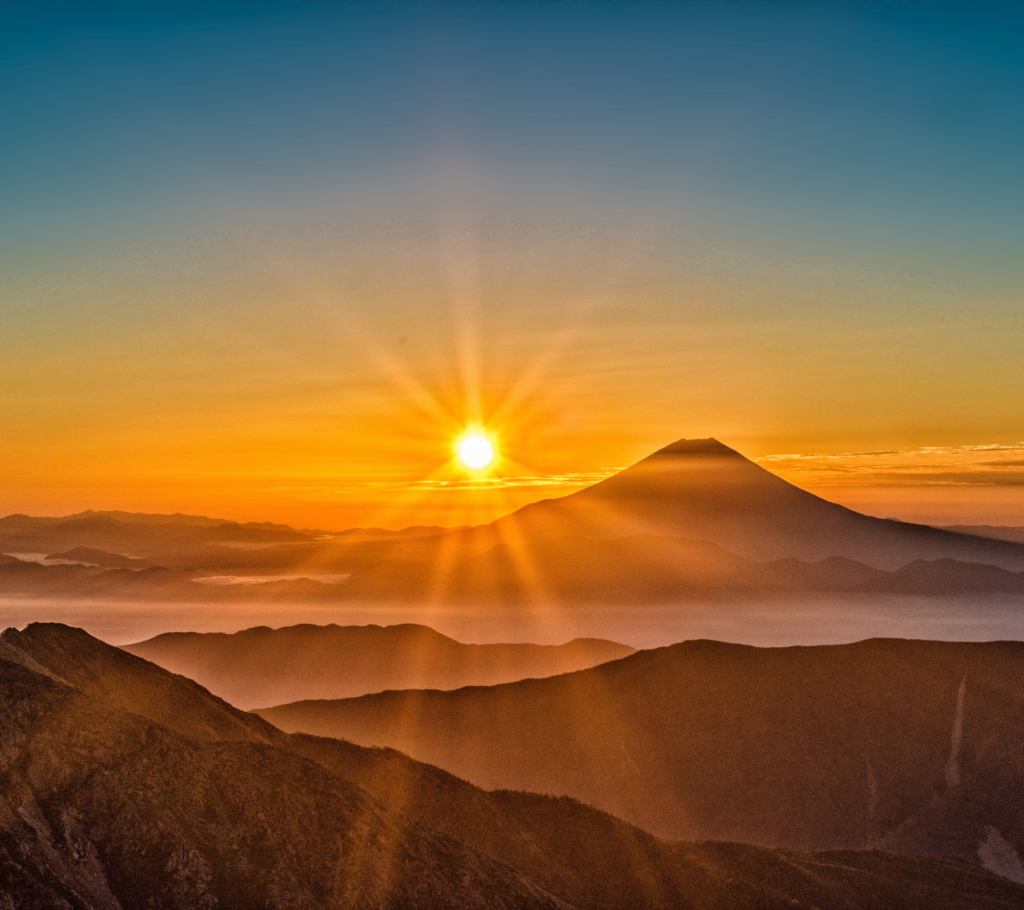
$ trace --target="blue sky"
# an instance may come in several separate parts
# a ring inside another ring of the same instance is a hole
[[[26,219],[48,226],[86,211],[102,225],[106,212],[152,219],[203,208],[206,196],[281,204],[326,180],[339,185],[395,179],[413,182],[440,156],[456,153],[479,163],[514,200],[521,186],[566,182],[594,206],[622,207],[699,197],[702,203],[819,229],[899,230],[990,236],[998,243],[1020,223],[1024,189],[1018,170],[1024,145],[1024,11],[1012,4],[681,3],[341,4],[7,4],[0,41],[3,225],[7,231]]]

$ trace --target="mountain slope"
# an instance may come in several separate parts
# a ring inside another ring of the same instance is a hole
[[[424,691],[393,692],[334,702],[303,702],[256,712],[284,730],[346,738],[364,745],[391,746],[487,788],[523,789],[578,798],[663,836],[725,839],[804,849],[863,847],[881,843],[923,853],[937,848],[977,863],[990,826],[1020,856],[1024,856],[1024,807],[1003,795],[1024,791],[1024,643],[978,644],[875,640],[854,645],[764,649],[710,642],[691,642],[637,654],[602,666],[554,678],[448,692]]]
[[[398,688],[457,688],[467,685],[489,685],[531,677],[544,677],[581,669],[632,654],[635,648],[595,639],[578,639],[563,645],[505,644],[470,645],[459,643],[425,626],[409,624],[390,626],[331,626],[298,625],[274,630],[263,626],[236,633],[166,633],[144,642],[124,646],[125,650],[194,680],[238,707],[247,709],[307,698],[339,698]]]

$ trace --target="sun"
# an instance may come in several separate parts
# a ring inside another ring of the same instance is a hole
[[[494,447],[491,441],[482,435],[475,433],[463,437],[458,445],[458,457],[466,467],[476,470],[486,468],[494,459]]]

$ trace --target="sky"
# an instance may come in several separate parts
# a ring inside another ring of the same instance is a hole
[[[577,490],[679,438],[715,437],[805,488],[873,514],[939,523],[1024,525],[1024,16],[1019,4],[677,2],[0,4],[0,513],[67,514],[86,508],[189,512],[326,529],[484,522],[527,502]],[[491,472],[472,474],[453,461],[453,442],[471,426],[489,433],[500,454]]]

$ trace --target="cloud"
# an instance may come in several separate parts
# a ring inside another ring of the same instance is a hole
[[[775,454],[754,459],[761,466],[800,486],[1024,486],[1024,443],[933,447],[871,452]]]
[[[502,477],[496,476],[481,478],[429,479],[392,483],[370,484],[364,485],[377,491],[394,490],[443,490],[466,489],[494,490],[531,487],[554,488],[584,487],[596,483],[624,469],[616,467],[592,472],[581,472],[545,475],[533,475]]]

